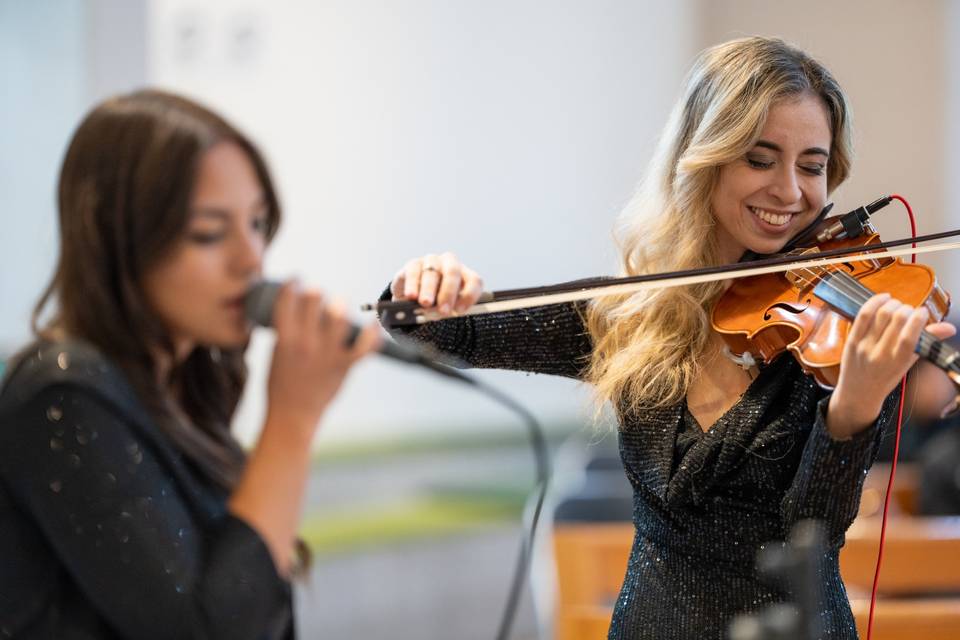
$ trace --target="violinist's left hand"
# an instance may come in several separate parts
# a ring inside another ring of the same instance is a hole
[[[887,294],[878,294],[869,299],[860,310],[849,332],[842,356],[838,383],[829,401],[827,427],[832,437],[839,440],[847,439],[870,426],[877,418],[884,400],[919,357],[914,352],[922,329],[941,339],[953,336],[957,330],[951,323],[941,322],[927,325],[928,313],[924,307],[914,308],[900,302]]]

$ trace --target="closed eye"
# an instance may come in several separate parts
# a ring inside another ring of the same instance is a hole
[[[255,217],[251,224],[252,229],[257,232],[265,235],[267,233],[269,225],[269,221],[266,215],[264,215]]]
[[[747,163],[753,168],[758,169],[768,169],[772,167],[774,163],[773,161],[762,160],[756,158],[752,158],[748,156],[746,159]]]
[[[226,235],[222,233],[194,232],[190,232],[186,235],[190,241],[197,244],[208,245],[221,241]]]

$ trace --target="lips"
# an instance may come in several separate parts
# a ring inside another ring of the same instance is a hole
[[[245,301],[245,294],[237,297],[229,299],[224,302],[224,306],[232,308],[243,308]]]

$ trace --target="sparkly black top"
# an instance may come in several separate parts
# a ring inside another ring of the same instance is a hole
[[[639,415],[619,410],[621,458],[634,491],[633,519],[636,533],[622,590],[615,605],[609,636],[610,640],[724,638],[732,617],[790,598],[790,594],[766,585],[754,571],[758,549],[771,542],[785,540],[795,522],[811,517],[825,523],[829,545],[818,568],[823,578],[820,621],[823,639],[855,639],[857,635],[845,588],[839,576],[838,555],[846,530],[857,513],[865,472],[872,463],[884,426],[895,409],[896,397],[891,393],[876,424],[847,441],[833,441],[824,426],[828,395],[787,355],[764,367],[739,401],[704,433],[684,403]],[[466,317],[422,325],[408,335],[454,355],[471,366],[520,370],[581,378],[592,348],[578,304],[560,304],[519,311]]]
[[[290,585],[278,576],[265,543],[247,524],[226,512],[224,493],[205,482],[174,448],[142,406],[123,375],[96,351],[80,343],[40,345],[11,367],[0,395],[0,638],[87,640],[125,638],[141,640],[179,638],[262,640],[293,637]]]

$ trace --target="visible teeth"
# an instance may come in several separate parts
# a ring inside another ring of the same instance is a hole
[[[754,208],[750,207],[753,213],[766,222],[775,225],[785,225],[790,219],[792,214],[775,214],[762,209]]]

